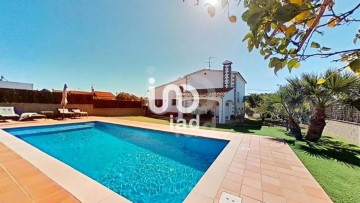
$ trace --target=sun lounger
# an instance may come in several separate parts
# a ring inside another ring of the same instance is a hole
[[[22,113],[20,116],[19,121],[28,120],[30,120],[42,118],[46,118],[46,115],[35,113],[31,113],[31,112],[29,113]]]
[[[70,112],[68,109],[64,109],[60,108],[58,109],[57,109],[60,115],[60,116],[67,117],[75,117],[75,113],[74,112]]]
[[[14,108],[15,107],[0,107],[0,118],[5,121],[7,119],[15,119],[19,118],[19,115],[15,113]]]
[[[44,111],[40,111],[40,114],[42,114],[46,116],[46,118],[53,118],[54,114],[54,111],[50,111],[46,110]]]
[[[82,116],[88,116],[88,112],[81,111],[80,109],[72,109],[72,112],[76,114],[74,115],[78,115],[79,117]]]

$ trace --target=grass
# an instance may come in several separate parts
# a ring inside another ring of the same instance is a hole
[[[284,128],[276,127],[271,127],[255,125],[217,125],[216,128],[201,127],[205,129],[234,132],[249,133],[258,135],[284,139],[311,173],[324,189],[334,202],[343,203],[347,203],[360,202],[360,147],[355,145],[350,144],[343,140],[324,135],[318,143],[311,143],[300,141],[296,141],[290,134],[286,132]],[[168,125],[170,121],[145,117],[120,117],[122,119]]]

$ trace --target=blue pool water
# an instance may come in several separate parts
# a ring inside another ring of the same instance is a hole
[[[38,127],[15,128],[5,130],[8,132],[27,142],[48,154],[69,165],[83,173],[117,193],[134,202],[182,202],[223,149],[229,142],[222,140],[208,139],[174,134],[99,122],[88,122],[84,123]]]

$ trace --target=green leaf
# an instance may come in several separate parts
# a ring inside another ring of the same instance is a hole
[[[281,63],[276,64],[274,68],[274,73],[277,74],[277,72],[283,68],[284,66],[283,67],[283,62],[279,62]]]
[[[294,68],[297,63],[298,63],[298,59],[295,58],[290,60],[289,61],[287,64],[289,68]]]
[[[265,48],[264,51],[265,53],[270,54],[273,52],[269,49]]]
[[[360,73],[360,59],[355,59],[355,60],[349,63],[349,68],[357,74],[355,75],[359,75]]]
[[[250,15],[247,21],[247,23],[250,27],[254,27],[259,21],[261,19],[262,15],[261,13],[255,13],[251,15]]]
[[[322,46],[321,51],[330,51],[332,49],[327,47],[323,47]]]
[[[274,67],[279,64],[281,65],[281,60],[279,58],[275,57],[274,57],[270,59],[269,66],[270,68]]]
[[[285,23],[291,20],[299,14],[300,12],[299,6],[295,4],[290,4],[292,3],[281,6],[276,10],[274,14],[274,18],[280,23]]]
[[[246,40],[251,38],[252,37],[252,33],[247,33],[244,37],[242,41],[244,42]]]
[[[286,51],[287,46],[285,45],[280,45],[277,49],[280,53],[284,54]]]
[[[265,56],[264,59],[265,60],[266,60],[272,55],[270,54],[269,54]]]
[[[292,69],[295,68],[299,68],[300,66],[300,64],[297,58],[296,58],[289,60],[287,64],[289,71],[290,73]]]
[[[320,44],[315,42],[312,42],[311,44],[311,48],[320,48]]]
[[[260,49],[260,53],[263,57],[265,54],[265,53],[263,49]]]
[[[271,24],[271,28],[274,29],[276,29],[277,25],[277,24],[272,22]]]
[[[249,52],[251,52],[252,51],[254,47],[254,43],[250,40],[248,40],[248,47],[247,47]]]
[[[292,58],[296,57],[297,55],[297,50],[295,48],[291,48],[288,53],[289,53]]]
[[[249,17],[250,17],[251,13],[250,10],[248,10],[244,12],[242,16],[242,20],[246,22],[247,22]]]

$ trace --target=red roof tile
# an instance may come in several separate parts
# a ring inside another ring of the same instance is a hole
[[[92,92],[78,91],[72,91],[72,90],[68,92],[71,94],[77,94],[88,95],[92,95],[93,93]]]
[[[110,92],[104,92],[98,91],[94,91],[94,97],[97,99],[108,99],[115,100],[116,98],[114,94]]]
[[[234,88],[210,88],[208,89],[196,89],[199,95],[218,94],[225,94]],[[186,91],[182,94],[185,95],[190,95],[192,94],[188,91]]]

